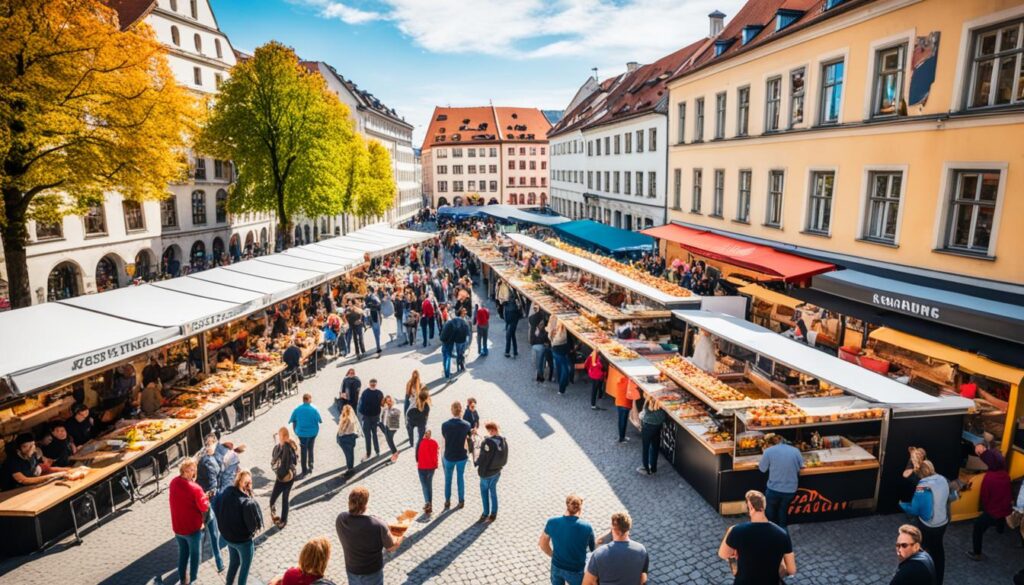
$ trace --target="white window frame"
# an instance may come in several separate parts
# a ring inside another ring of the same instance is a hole
[[[859,197],[857,227],[858,225],[858,240],[888,246],[898,246],[901,240],[901,232],[904,213],[907,206],[906,196],[909,177],[909,165],[869,165],[862,168],[861,179],[861,185]],[[899,194],[900,202],[897,218],[895,237],[893,242],[887,242],[869,237],[868,232],[871,218],[868,209],[870,202],[872,187],[870,177],[873,172],[898,172],[902,173],[901,189]]]
[[[765,207],[762,216],[762,226],[774,229],[783,230],[785,225],[785,211],[786,199],[785,192],[790,176],[789,169],[785,167],[774,167],[766,169],[765,200]],[[770,206],[771,174],[777,172],[782,174],[782,189],[780,194],[779,217],[779,222],[775,224],[768,222],[768,214]]]
[[[935,252],[947,253],[982,259],[994,259],[996,255],[996,248],[1006,195],[1006,188],[1009,163],[1005,161],[982,162],[976,161],[946,161],[943,165],[935,224],[933,238]],[[947,228],[949,216],[954,171],[982,170],[1000,171],[1000,183],[997,190],[994,219],[987,253],[983,255],[948,248],[946,244],[948,236]]]
[[[831,166],[825,166],[817,167],[813,166],[806,169],[805,189],[803,199],[803,216],[801,224],[803,233],[816,236],[831,237],[833,228],[835,224],[834,219],[837,206],[840,176],[839,171],[839,167]],[[813,194],[814,184],[814,175],[817,173],[833,173],[833,188],[830,205],[829,226],[827,231],[812,230],[810,226],[811,198]]]
[[[960,38],[960,45],[950,107],[950,111],[958,112],[967,110],[968,88],[972,69],[974,42],[974,32],[980,29],[987,28],[1002,22],[1016,19],[1024,16],[1024,3],[995,13],[991,13],[963,23]]]
[[[905,101],[908,97],[911,58],[916,37],[916,28],[911,28],[902,32],[872,41],[867,50],[867,69],[864,86],[867,90],[864,94],[862,117],[865,121],[874,118],[886,118],[893,117],[888,115],[880,116],[873,116],[873,109],[875,101],[877,68],[878,64],[877,58],[878,52],[906,44],[904,59],[904,70],[902,82],[901,94]]]
[[[811,67],[809,63],[802,63],[789,68],[785,78],[784,76],[785,85],[783,93],[786,103],[786,129],[800,128],[808,126],[808,111],[809,95],[808,86]],[[803,117],[801,121],[795,124],[792,122],[793,114],[793,103],[792,80],[793,73],[801,69],[804,71],[803,102]]]

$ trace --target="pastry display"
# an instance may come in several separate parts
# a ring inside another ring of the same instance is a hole
[[[803,424],[808,414],[788,400],[766,400],[746,410],[746,418],[749,425],[756,427],[765,427]]]
[[[677,297],[689,297],[693,295],[691,291],[628,265],[619,262],[609,257],[601,256],[552,238],[545,241],[546,243],[562,250],[597,263],[620,274],[670,295]]]
[[[653,364],[670,378],[686,388],[705,397],[712,402],[735,402],[748,400],[745,395],[703,371],[681,356],[676,356]]]

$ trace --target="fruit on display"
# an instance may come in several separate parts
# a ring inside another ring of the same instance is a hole
[[[645,272],[607,257],[598,255],[550,237],[546,243],[562,250],[597,263],[609,269],[670,295],[677,297],[689,297],[693,295],[691,291]]]
[[[659,362],[655,362],[655,366],[669,377],[689,390],[703,395],[713,402],[728,402],[747,401],[747,396],[700,369],[681,356],[675,356]]]

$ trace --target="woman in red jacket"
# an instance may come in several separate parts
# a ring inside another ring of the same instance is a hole
[[[197,464],[194,459],[188,458],[179,466],[179,475],[170,482],[169,491],[169,498],[172,526],[179,552],[178,561],[178,575],[180,583],[188,585],[197,579],[198,568],[200,557],[204,518],[209,508],[209,501],[201,486],[196,483]],[[186,577],[186,569],[190,570]]]
[[[439,445],[436,441],[432,439],[432,434],[430,430],[426,430],[421,439],[416,449],[416,456],[418,472],[425,502],[424,513],[429,516],[432,512],[432,483],[434,474],[438,466]]]
[[[983,559],[982,548],[983,537],[988,528],[995,527],[1001,533],[1005,522],[1005,518],[1010,515],[1012,506],[1011,497],[1011,483],[1003,455],[998,450],[991,448],[986,449],[982,443],[976,446],[976,453],[987,466],[988,470],[983,478],[980,490],[980,499],[982,511],[981,515],[975,519],[972,534],[972,551],[967,552],[968,557],[976,561]]]

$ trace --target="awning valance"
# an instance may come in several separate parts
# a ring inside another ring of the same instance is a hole
[[[956,365],[965,372],[977,374],[1013,385],[1020,384],[1024,378],[1024,370],[1005,365],[985,358],[941,343],[918,337],[886,327],[882,327],[874,330],[869,334],[869,338],[879,341],[944,362]]]
[[[554,225],[552,229],[561,237],[576,245],[581,245],[588,248],[595,248],[605,253],[612,254],[623,254],[633,252],[654,251],[654,240],[649,236],[640,233],[611,226],[591,220],[577,220]]]
[[[740,267],[765,275],[771,279],[792,282],[803,281],[814,275],[834,270],[834,265],[775,250],[770,247],[743,241],[725,236],[674,224],[668,224],[644,230],[643,234],[677,243],[694,254]]]

